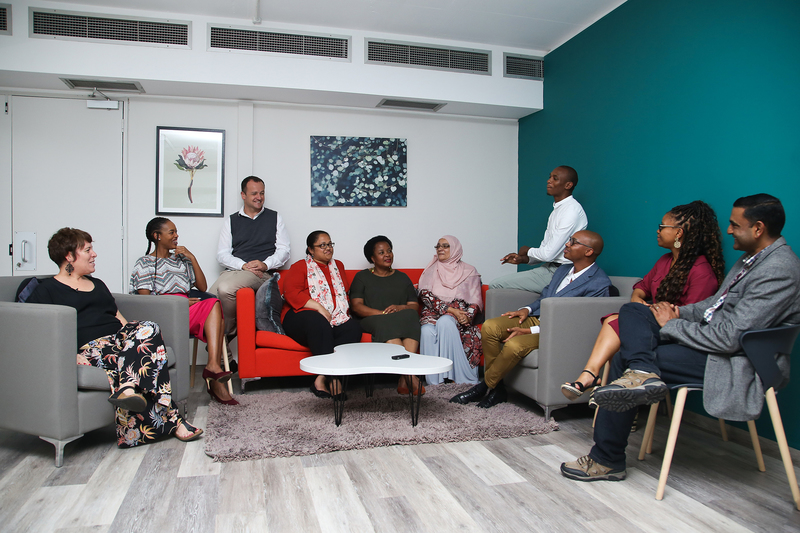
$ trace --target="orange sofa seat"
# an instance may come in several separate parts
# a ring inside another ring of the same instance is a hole
[[[239,377],[244,378],[293,376],[309,375],[298,368],[300,360],[312,355],[310,351],[287,336],[267,331],[257,331],[255,323],[255,291],[250,288],[242,288],[237,293],[237,324]],[[414,284],[418,283],[420,276],[424,269],[401,269],[407,274]],[[359,270],[345,270],[345,276],[350,284]],[[371,342],[371,335],[364,333],[361,342]],[[484,304],[487,285],[483,285],[482,289]],[[283,292],[283,277],[278,282],[282,294]],[[289,307],[284,303],[283,315]]]

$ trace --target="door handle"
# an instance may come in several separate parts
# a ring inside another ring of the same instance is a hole
[[[29,242],[26,240],[22,240],[21,243],[21,262],[23,263],[27,263],[28,261],[26,257],[25,250],[26,252],[26,246]]]

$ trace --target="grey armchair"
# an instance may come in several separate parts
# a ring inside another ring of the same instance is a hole
[[[549,298],[542,301],[540,319],[542,323],[539,348],[527,355],[503,378],[506,386],[536,401],[543,409],[548,420],[553,410],[564,407],[572,403],[587,403],[588,394],[570,403],[560,391],[561,384],[575,379],[583,368],[589,356],[601,326],[600,318],[608,314],[617,312],[623,304],[629,302],[633,285],[641,278],[609,276],[613,284],[621,292],[619,297],[579,298]],[[516,304],[523,295],[516,295],[513,301],[509,300],[502,312],[518,308],[533,301],[538,295],[527,293],[534,296],[524,304]],[[505,304],[497,302],[498,307]],[[489,299],[487,292],[487,308]]]
[[[66,306],[13,303],[21,277],[0,277],[0,362],[4,371],[5,383],[0,389],[0,403],[9,407],[0,411],[0,427],[38,436],[56,447],[56,467],[62,466],[64,446],[89,431],[109,425],[114,422],[114,409],[107,401],[110,391],[105,371],[97,368],[75,365],[77,318],[75,310]],[[184,413],[189,390],[188,306],[185,299],[180,297],[113,294],[120,312],[129,320],[152,320],[160,325],[167,349],[174,402],[181,404]]]

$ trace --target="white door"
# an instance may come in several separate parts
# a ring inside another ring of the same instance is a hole
[[[10,103],[12,123],[12,183],[13,275],[20,276],[55,274],[58,270],[47,254],[47,241],[60,227],[73,227],[87,231],[92,237],[97,255],[95,277],[103,280],[112,292],[126,292],[123,277],[123,247],[122,176],[123,120],[122,101],[119,110],[87,109],[86,100],[13,96]]]

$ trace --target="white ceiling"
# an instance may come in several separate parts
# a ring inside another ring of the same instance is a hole
[[[272,22],[371,31],[486,44],[534,50],[546,53],[556,48],[626,1],[623,0],[157,0],[52,0],[56,3],[83,4],[88,6],[130,9],[225,18],[252,22],[259,4],[258,14],[265,24]]]

